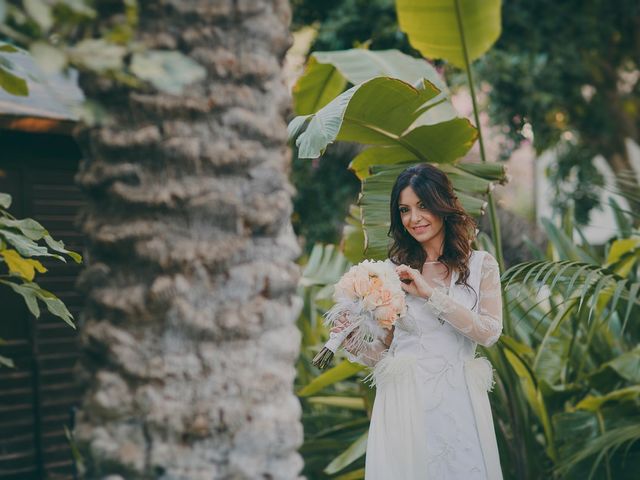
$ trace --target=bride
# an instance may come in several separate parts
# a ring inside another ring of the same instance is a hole
[[[407,169],[398,176],[392,191],[390,204],[392,245],[389,250],[389,261],[393,262],[406,292],[407,314],[399,320],[386,338],[377,338],[356,354],[346,353],[350,360],[372,367],[371,378],[377,389],[368,436],[365,471],[365,480],[445,480],[502,479],[499,457],[487,391],[492,387],[492,369],[487,359],[475,356],[477,343],[489,348],[498,340],[502,329],[502,305],[499,268],[495,258],[486,251],[473,250],[470,245],[475,235],[475,221],[463,210],[446,175],[430,164],[421,164]],[[332,330],[339,331],[347,325],[347,318]]]

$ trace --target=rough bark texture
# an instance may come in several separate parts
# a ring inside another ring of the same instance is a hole
[[[299,403],[292,391],[300,337],[294,323],[302,303],[295,293],[299,272],[293,260],[300,254],[290,223],[292,186],[288,182],[289,157],[284,116],[289,106],[289,95],[282,80],[281,63],[290,41],[288,30],[290,8],[286,0],[161,0],[140,2],[140,26],[135,36],[149,48],[180,50],[207,68],[207,78],[178,96],[125,88],[103,78],[84,78],[86,95],[104,104],[115,122],[78,133],[87,156],[76,179],[88,194],[89,204],[80,222],[89,240],[88,267],[79,281],[88,298],[82,321],[83,357],[78,371],[87,391],[77,418],[76,436],[89,467],[88,478],[107,477],[181,479],[297,479],[303,463],[297,451],[302,441]]]

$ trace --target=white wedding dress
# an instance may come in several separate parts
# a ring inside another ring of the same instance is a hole
[[[429,300],[407,294],[407,315],[396,322],[393,340],[389,349],[377,338],[356,356],[346,353],[349,359],[373,368],[370,377],[377,388],[370,425],[366,454],[365,480],[498,480],[502,478],[496,441],[487,392],[492,383],[492,367],[486,359],[475,357],[477,342],[487,347],[496,342],[502,332],[502,305],[499,267],[493,256],[487,252],[473,250],[469,262],[470,273],[468,282],[478,294],[478,298],[466,286],[454,285],[459,275],[453,271],[448,286],[431,282],[436,290]]]

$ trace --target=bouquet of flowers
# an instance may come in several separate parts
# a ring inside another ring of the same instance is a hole
[[[313,364],[320,368],[326,367],[338,349],[348,337],[345,347],[355,355],[369,342],[375,338],[384,336],[384,330],[390,330],[397,319],[406,313],[405,294],[401,286],[401,282],[392,264],[382,261],[365,260],[346,272],[335,286],[333,298],[337,303],[325,314],[325,325],[332,327],[339,325],[343,327],[340,332],[331,332],[329,340],[313,360]]]

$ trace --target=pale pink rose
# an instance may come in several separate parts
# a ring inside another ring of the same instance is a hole
[[[373,290],[373,291],[382,289],[383,285],[383,283],[381,279],[377,276],[374,276],[370,278],[371,290]]]
[[[393,297],[391,292],[387,289],[379,289],[373,291],[364,299],[363,303],[363,307],[369,310],[373,310],[377,307],[390,304]]]
[[[388,305],[392,303],[392,302],[393,297],[391,291],[387,289],[383,289],[380,293],[380,298],[381,302],[380,305]]]
[[[406,311],[406,307],[405,296],[403,293],[399,293],[392,296],[390,303],[393,309],[400,314],[402,314]]]
[[[368,295],[363,298],[362,306],[364,310],[373,311],[377,307],[382,304],[381,295],[381,290],[373,290]]]
[[[357,300],[357,295],[354,288],[354,280],[355,276],[353,271],[349,270],[338,282],[335,287],[334,299],[338,300],[340,296],[345,296],[353,300]]]
[[[397,317],[397,311],[390,305],[384,305],[377,308],[374,313],[375,317],[379,324],[386,328],[390,328],[390,326],[394,324]]]
[[[360,297],[364,297],[368,295],[371,289],[370,282],[369,274],[366,270],[362,269],[358,269],[355,273],[353,284],[355,294]]]

